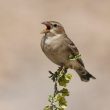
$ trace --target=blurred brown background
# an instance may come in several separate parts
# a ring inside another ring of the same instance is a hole
[[[40,41],[42,36],[40,33],[45,27],[41,25],[41,22],[47,20],[53,20],[61,22],[64,26],[68,36],[72,39],[79,49],[81,53],[87,69],[89,71],[98,79],[87,82],[89,83],[81,82],[77,74],[73,70],[69,70],[69,72],[74,74],[74,77],[68,87],[71,93],[71,94],[68,98],[69,105],[68,110],[110,110],[110,48],[110,0],[48,0],[0,0],[0,110],[42,110],[44,106],[48,103],[47,99],[49,94],[53,93],[53,85],[52,81],[48,77],[49,75],[48,70],[56,71],[57,66],[48,60],[41,50],[40,45]]]

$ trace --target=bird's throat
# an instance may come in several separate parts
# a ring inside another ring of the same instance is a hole
[[[60,40],[57,40],[62,36],[59,34],[54,36],[49,37],[51,36],[46,36],[45,44],[46,43],[48,45],[55,42],[58,43],[56,42]]]

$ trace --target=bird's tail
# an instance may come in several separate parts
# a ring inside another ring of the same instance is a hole
[[[89,78],[96,79],[96,78],[89,73],[85,68],[80,68],[75,70],[78,74],[79,75],[81,80],[85,82],[87,82],[91,79]]]

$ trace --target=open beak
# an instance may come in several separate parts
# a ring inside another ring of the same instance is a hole
[[[46,29],[45,29],[40,33],[43,34],[50,32],[51,26],[51,24],[47,21],[41,23],[44,24],[46,27]]]

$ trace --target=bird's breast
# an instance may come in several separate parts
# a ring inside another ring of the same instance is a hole
[[[67,47],[64,45],[62,37],[58,36],[54,36],[56,37],[51,37],[50,39],[50,37],[45,39],[45,40],[42,41],[42,45],[43,43],[42,48],[43,50],[46,55],[50,60],[59,65],[63,64],[67,59],[68,57]]]

